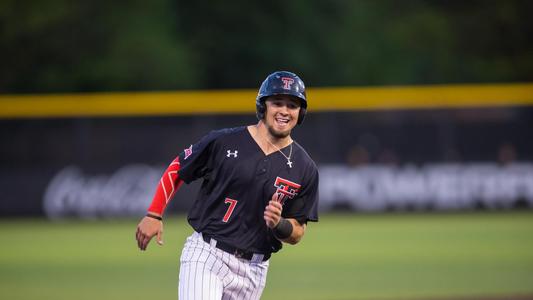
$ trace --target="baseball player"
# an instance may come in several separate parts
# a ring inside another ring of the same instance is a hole
[[[179,286],[179,299],[259,299],[265,286],[270,256],[282,248],[282,242],[296,245],[304,235],[308,221],[318,221],[317,209],[319,176],[316,165],[303,148],[291,138],[291,130],[297,125],[302,123],[306,114],[307,104],[304,82],[292,72],[278,71],[269,75],[261,85],[256,101],[257,125],[212,131],[178,155],[163,174],[147,214],[137,226],[136,237],[140,250],[145,250],[154,235],[161,246],[163,230],[162,215],[167,204],[183,182],[188,183],[198,179],[203,180],[198,196],[188,214],[188,221],[194,230],[193,234],[187,238],[180,259]]]

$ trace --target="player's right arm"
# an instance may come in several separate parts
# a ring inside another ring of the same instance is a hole
[[[212,131],[201,139],[198,143],[192,145],[179,154],[169,166],[162,176],[147,214],[157,217],[162,216],[165,208],[175,193],[184,182],[189,183],[204,176],[208,169],[206,166],[212,144],[220,136],[232,131],[234,129],[225,129],[227,130]],[[136,238],[140,250],[146,250],[147,246],[152,238],[157,235],[157,239],[160,246],[163,242],[162,237],[163,226],[162,221],[151,217],[144,217],[137,227]]]
[[[167,205],[183,182],[178,176],[178,172],[180,168],[179,157],[176,157],[172,163],[168,167],[162,176],[160,180],[151,204],[148,210],[148,216],[145,216],[140,222],[137,227],[136,238],[139,249],[145,251],[152,237],[157,236],[157,243],[162,246],[163,242],[163,223],[161,219]]]

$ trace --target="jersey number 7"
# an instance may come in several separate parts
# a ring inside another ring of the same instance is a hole
[[[227,204],[228,202],[229,204],[229,206],[222,220],[226,224],[229,220],[234,210],[234,209],[238,202],[238,200],[230,199],[231,198],[226,198],[224,202]]]

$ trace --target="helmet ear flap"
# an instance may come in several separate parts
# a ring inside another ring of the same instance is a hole
[[[265,100],[264,102],[262,98],[258,98],[256,101],[256,115],[258,120],[262,120],[263,119],[265,115],[266,109]]]
[[[306,112],[306,108],[302,107],[301,106],[299,113],[297,124],[298,125],[302,124],[305,118]]]

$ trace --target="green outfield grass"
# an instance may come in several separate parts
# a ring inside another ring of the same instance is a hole
[[[306,235],[298,246],[287,246],[272,258],[267,285],[263,299],[415,299],[442,298],[468,296],[533,295],[533,213],[505,213],[448,214],[360,215],[323,215],[320,223],[311,223]],[[0,249],[0,298],[9,300],[22,299],[81,299],[93,300],[114,299],[176,299],[179,255],[185,238],[191,231],[182,216],[176,216],[165,221],[165,244],[162,248],[152,243],[146,253],[138,252],[134,238],[136,221],[74,221],[52,222],[41,220],[0,220],[0,235],[2,242]]]

